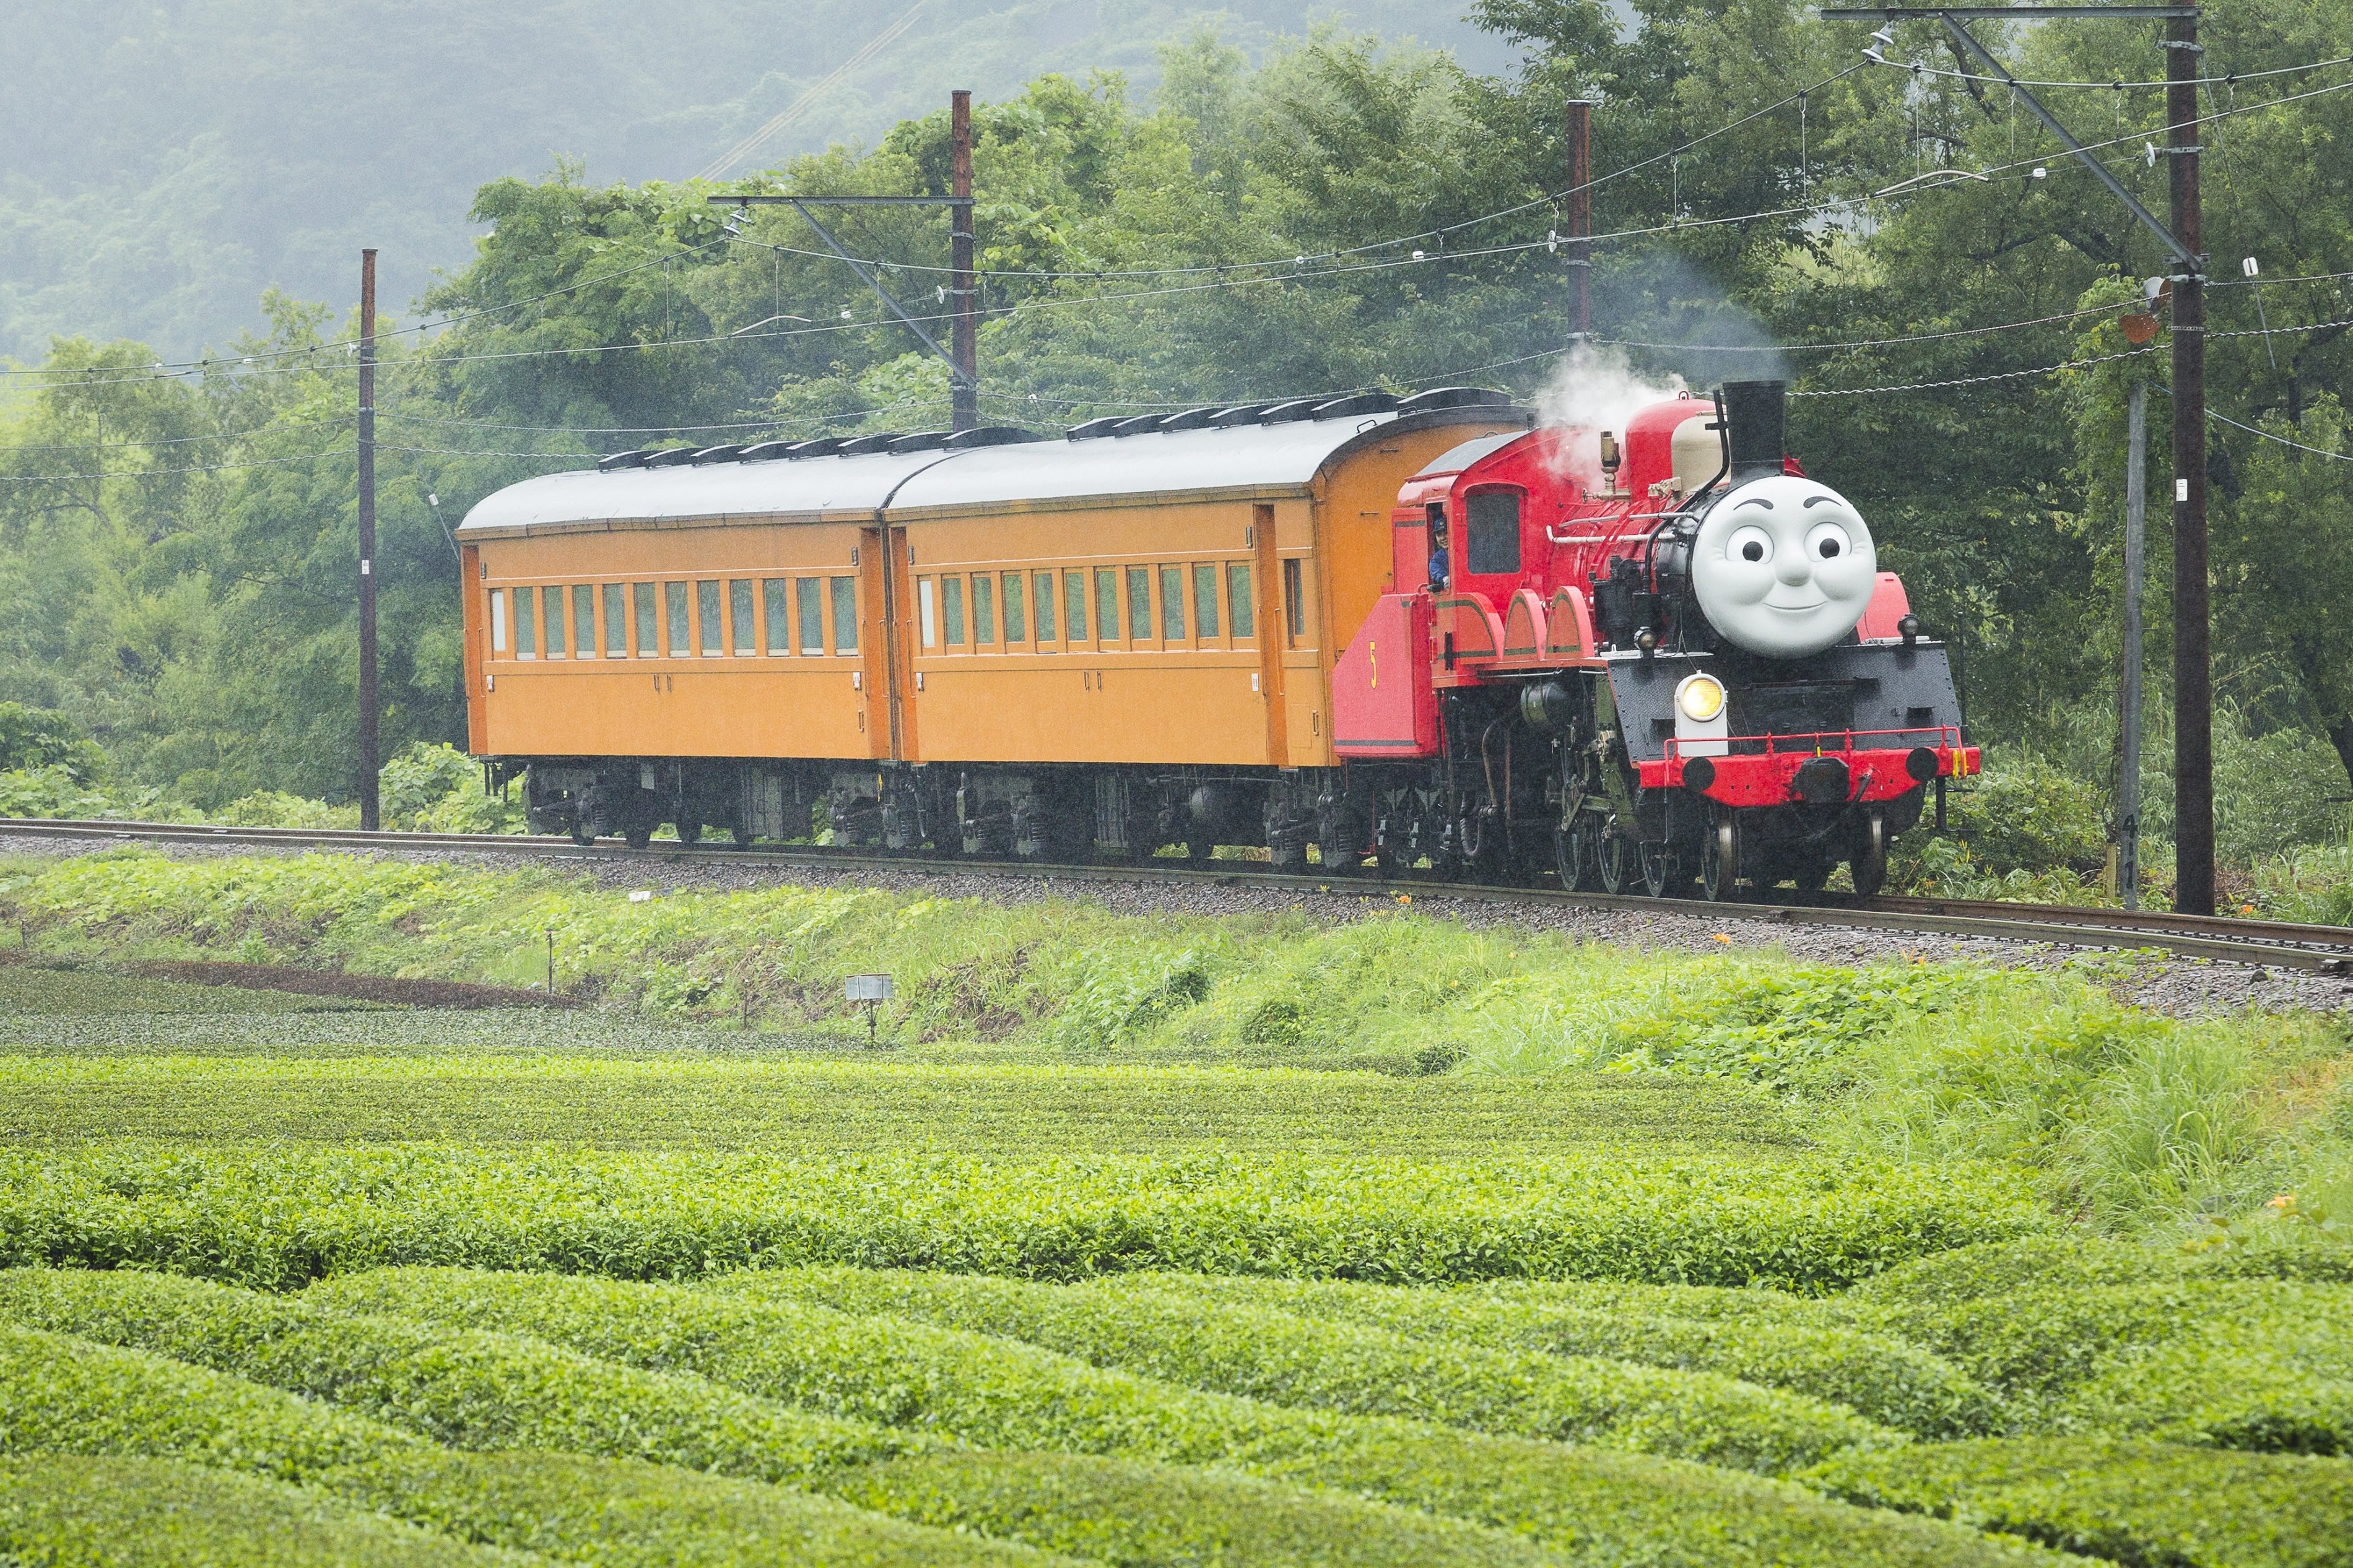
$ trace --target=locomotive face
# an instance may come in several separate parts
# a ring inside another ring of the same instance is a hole
[[[1730,642],[1751,652],[1773,658],[1802,658],[1827,649],[1852,630],[1869,604],[1876,581],[1875,547],[1857,510],[1840,494],[1811,479],[1776,474],[1737,487],[1709,510],[1696,536],[1692,566],[1694,590],[1709,622]]]

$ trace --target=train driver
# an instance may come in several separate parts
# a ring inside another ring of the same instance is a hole
[[[1450,579],[1450,563],[1447,546],[1448,528],[1444,505],[1440,503],[1429,505],[1428,515],[1431,551],[1427,573],[1430,590],[1434,593],[1445,590]]]

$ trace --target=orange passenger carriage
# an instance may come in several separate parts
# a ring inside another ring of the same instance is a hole
[[[1856,858],[1919,816],[1924,784],[1971,769],[1940,647],[1917,638],[1893,579],[1867,570],[1855,614],[1852,559],[1810,574],[1829,608],[1790,607],[1783,567],[1729,556],[1693,574],[1694,552],[1778,543],[1757,460],[1734,458],[1714,405],[1688,401],[1647,410],[1616,434],[1540,428],[1503,394],[1457,388],[1093,421],[1052,442],[1002,429],[617,455],[590,471],[541,477],[487,497],[462,525],[471,747],[501,779],[522,778],[534,828],[644,841],[665,821],[690,842],[716,828],[741,843],[828,829],[837,843],[1054,860],[1262,844],[1279,868],[1388,869],[1623,885],[1638,867],[1662,891],[1696,868],[1715,890]],[[1809,493],[1787,496],[1793,550],[1816,548],[1833,520],[1868,552],[1861,519]],[[1690,693],[1712,680],[1722,698],[1707,722],[1689,721]],[[1821,491],[1778,458],[1773,473]]]

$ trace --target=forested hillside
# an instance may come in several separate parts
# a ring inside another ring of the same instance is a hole
[[[469,257],[468,202],[477,185],[499,176],[538,176],[573,157],[597,181],[683,178],[705,168],[780,112],[800,110],[765,147],[767,161],[854,140],[870,144],[899,119],[935,108],[955,86],[1001,99],[1039,72],[1113,68],[1148,81],[1155,46],[1206,15],[1255,53],[1325,9],[1299,0],[895,0],[870,6],[841,0],[691,0],[653,8],[595,0],[512,0],[493,6],[445,0],[86,0],[69,6],[6,0],[0,6],[10,78],[0,122],[0,353],[38,359],[55,332],[138,337],[172,360],[190,356],[256,323],[259,293],[272,284],[303,298],[349,298],[358,247],[381,247],[388,300],[407,300]],[[1359,25],[1467,48],[1490,68],[1507,58],[1501,42],[1460,22],[1461,5],[1355,0],[1346,8]]]
[[[2007,771],[2059,816],[2098,812],[2112,741],[2125,386],[2146,374],[2161,431],[2167,335],[2130,358],[2116,318],[2160,258],[2125,211],[1924,24],[1900,26],[1885,68],[1860,58],[1864,28],[1823,23],[1788,0],[1643,0],[1631,27],[1582,0],[1482,0],[1475,19],[1525,63],[1485,76],[1444,55],[1332,30],[1251,59],[1207,31],[1161,51],[1149,93],[1116,76],[1040,76],[978,111],[985,417],[1053,426],[1098,411],[1472,380],[1562,399],[1567,272],[1552,247],[1566,99],[1597,97],[1595,325],[1606,353],[1650,382],[1779,369],[1797,381],[1792,442],[1811,468],[1859,499],[1932,631],[1954,638],[1980,738],[2031,745]],[[9,419],[0,533],[0,689],[87,723],[128,777],[203,805],[267,785],[348,798],[352,726],[353,385],[343,311],[274,297],[270,333],[197,373],[154,374],[147,345],[66,343]],[[455,739],[460,732],[454,553],[443,530],[496,485],[628,444],[944,424],[944,375],[797,220],[764,208],[729,232],[698,184],[610,184],[593,168],[484,184],[470,216],[492,230],[427,304],[448,330],[396,340],[383,382],[388,737]],[[2206,238],[2217,262],[2210,365],[2224,845],[2241,858],[2327,832],[2353,748],[2353,510],[2340,407],[2353,257],[2353,67],[2290,69],[2353,55],[2348,0],[2232,0],[2211,10]],[[2073,83],[2045,93],[2160,211],[2166,174],[2142,149],[2161,118],[2161,51],[2147,24],[2085,24],[2012,34],[1980,25],[2022,76]],[[767,178],[805,192],[939,192],[947,175],[944,111],[901,121],[872,151],[804,155]],[[944,220],[901,210],[843,216],[839,233],[902,298],[938,309]],[[2163,708],[2169,566],[2161,526],[2151,542],[2153,714]],[[2162,733],[2150,757],[2155,829],[2165,826]],[[2153,442],[2152,496],[2170,493],[2162,437]]]

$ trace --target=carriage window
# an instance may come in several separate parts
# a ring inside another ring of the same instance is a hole
[[[1469,497],[1467,506],[1467,552],[1463,569],[1470,574],[1517,574],[1521,569],[1521,492],[1501,489],[1475,492]]]
[[[806,655],[822,655],[825,651],[823,637],[823,608],[820,579],[810,577],[796,579],[796,596],[797,608],[800,653]]]
[[[1127,611],[1127,635],[1130,641],[1148,640],[1151,637],[1151,574],[1148,568],[1133,567],[1126,569]]]
[[[1182,641],[1186,635],[1185,625],[1183,568],[1172,565],[1164,565],[1159,569],[1162,637],[1165,641]]]
[[[1097,636],[1102,640],[1113,640],[1119,638],[1119,615],[1118,573],[1111,569],[1098,569],[1095,574],[1095,600]]]
[[[754,653],[756,626],[754,604],[754,585],[750,580],[730,580],[729,593],[733,651],[738,656]]]
[[[859,628],[855,578],[842,576],[831,578],[834,623],[835,649],[838,653],[853,654],[859,649]]]
[[[561,658],[565,657],[566,646],[565,625],[565,589],[559,585],[550,584],[542,588],[547,658]]]
[[[1065,608],[1068,639],[1074,643],[1085,640],[1087,634],[1085,587],[1086,577],[1083,573],[1072,572],[1065,574],[1064,584]]]
[[[937,642],[935,614],[936,603],[935,580],[928,576],[918,580],[918,610],[920,646],[926,650],[934,647]]]
[[[672,582],[665,584],[668,653],[672,657],[685,658],[690,650],[689,604],[689,584],[683,582]]]
[[[987,575],[976,575],[972,580],[973,609],[976,646],[993,646],[996,641],[996,625],[994,590],[994,580]]]
[[[596,587],[591,584],[575,584],[572,590],[573,646],[576,656],[583,658],[596,658],[596,643],[595,613],[596,604]]]
[[[698,583],[698,607],[700,621],[700,651],[703,657],[715,657],[721,653],[723,646],[723,631],[721,607],[721,584],[713,579]]]
[[[658,647],[655,584],[649,583],[633,584],[636,651],[639,657],[655,657]]]
[[[1193,569],[1193,587],[1195,616],[1195,637],[1200,639],[1217,638],[1220,636],[1218,589],[1218,568],[1213,564],[1196,564]]]
[[[516,658],[532,658],[538,657],[534,626],[535,591],[526,587],[514,590],[513,596],[515,628]]]
[[[1003,577],[1003,607],[1006,638],[1008,645],[1028,641],[1024,606],[1024,584],[1022,575],[1018,573],[1008,573]]]
[[[1245,563],[1230,563],[1228,567],[1229,603],[1231,635],[1237,638],[1250,638],[1255,637],[1250,567]]]
[[[1287,637],[1291,646],[1298,646],[1306,640],[1306,611],[1304,600],[1303,565],[1300,558],[1285,558],[1282,563],[1282,586]]]
[[[610,583],[603,586],[604,647],[607,658],[625,658],[628,652],[627,586],[623,584]]]
[[[765,636],[765,651],[771,656],[788,654],[791,647],[787,580],[778,579],[763,580],[762,590]]]
[[[491,590],[489,595],[489,606],[492,652],[504,653],[508,647],[505,594],[503,590]]]
[[[965,645],[965,619],[964,580],[959,576],[948,576],[942,580],[944,631],[946,647],[960,647]]]
[[[1055,577],[1052,573],[1039,573],[1035,575],[1035,600],[1033,607],[1037,626],[1037,638],[1041,645],[1057,641],[1054,597]]]

